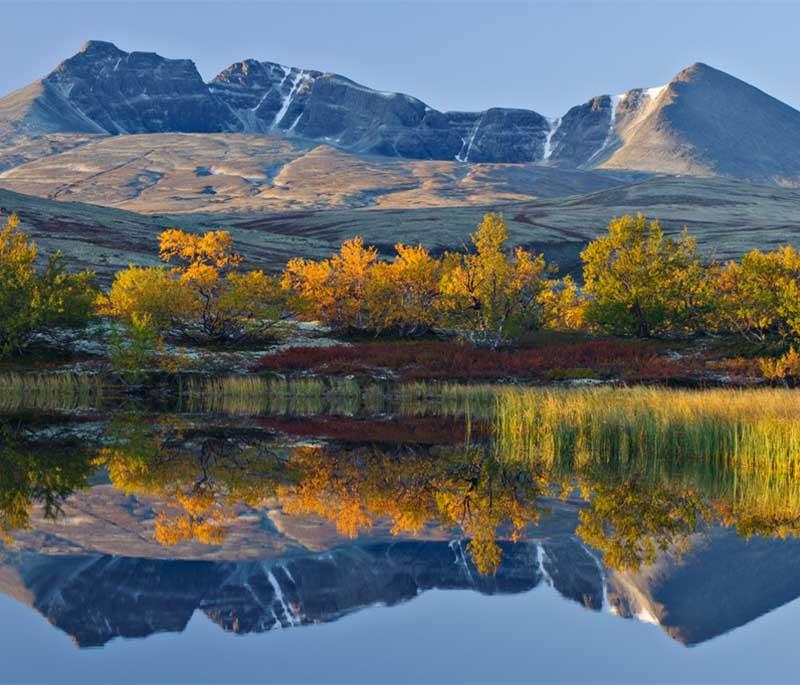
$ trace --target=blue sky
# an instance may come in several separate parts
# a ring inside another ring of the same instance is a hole
[[[101,2],[0,2],[2,33],[0,45],[0,93],[7,93],[45,74],[89,38],[111,40],[124,49],[154,51],[169,57],[192,57],[206,80],[231,63],[248,57],[341,73],[375,88],[412,93],[435,108],[479,110],[491,106],[527,107],[554,116],[593,95],[664,84],[680,69],[697,60],[722,68],[800,109],[796,46],[800,15],[800,3],[659,1],[639,2],[515,2],[335,2],[127,2],[108,0]]]

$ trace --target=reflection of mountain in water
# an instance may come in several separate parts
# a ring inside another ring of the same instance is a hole
[[[689,645],[704,642],[755,619],[800,596],[800,542],[755,538],[745,541],[729,530],[717,529],[696,538],[692,549],[679,561],[665,554],[655,565],[637,573],[607,571],[575,536],[556,535],[541,542],[503,543],[504,557],[496,576],[479,575],[460,542],[426,541],[369,542],[337,548],[329,552],[261,562],[224,562],[135,558],[108,556],[48,556],[28,551],[6,556],[4,567],[16,571],[18,587],[4,586],[3,590],[24,597],[52,623],[72,636],[80,646],[99,646],[116,637],[144,637],[157,632],[182,631],[197,609],[228,632],[247,633],[332,621],[358,610],[378,604],[392,607],[430,589],[463,589],[488,594],[523,593],[545,582],[565,597],[593,610],[607,609],[622,616],[658,623],[672,638]]]
[[[224,629],[241,634],[335,620],[358,609],[376,604],[395,605],[430,589],[471,589],[486,594],[525,592],[545,580],[566,597],[594,609],[602,608],[603,592],[601,572],[594,557],[573,537],[547,542],[542,547],[535,543],[507,545],[503,564],[496,576],[480,576],[458,542],[403,541],[349,546],[325,554],[290,558],[274,562],[217,562],[147,559],[105,556],[48,556],[23,552],[9,559],[32,598],[32,603],[49,621],[72,636],[80,646],[99,646],[116,637],[142,637],[162,631],[183,631],[195,610],[200,610]]]
[[[609,593],[612,604],[616,604],[618,613],[627,616],[633,615],[659,623],[670,636],[687,645],[694,645],[711,639],[756,619],[800,596],[800,541],[795,538],[785,540],[757,537],[746,539],[739,537],[734,530],[717,528],[696,539],[690,551],[679,561],[663,555],[655,565],[635,573],[615,572],[610,579]]]

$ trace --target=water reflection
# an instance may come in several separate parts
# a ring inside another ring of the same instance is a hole
[[[0,527],[5,537],[0,568],[11,569],[37,609],[83,645],[99,645],[116,636],[142,636],[165,630],[180,630],[198,609],[228,631],[251,632],[331,620],[373,603],[396,604],[430,588],[469,588],[486,593],[526,591],[544,583],[585,606],[661,623],[670,635],[689,644],[711,638],[799,595],[800,543],[794,538],[800,518],[795,481],[786,471],[767,477],[756,470],[737,470],[731,460],[622,458],[620,450],[544,453],[508,449],[507,439],[485,415],[449,411],[437,418],[427,409],[376,416],[274,416],[118,413],[114,415],[5,417],[0,425]]]
[[[31,504],[36,501],[41,507],[44,518],[54,520],[62,510],[62,504],[66,498],[77,490],[86,486],[94,470],[91,452],[73,436],[67,436],[59,441],[51,441],[47,424],[40,421],[33,423],[20,418],[0,422],[0,538],[7,543],[11,543],[13,531],[29,526]]]

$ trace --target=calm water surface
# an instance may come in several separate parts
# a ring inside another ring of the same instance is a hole
[[[281,413],[109,411],[15,413],[0,417],[0,681],[13,682],[792,682],[800,680],[795,634],[800,621],[800,542],[794,537],[796,485],[791,479],[753,479],[726,462],[618,460],[587,452],[561,461],[502,453],[489,416],[425,407],[373,415],[306,412],[288,407]]]

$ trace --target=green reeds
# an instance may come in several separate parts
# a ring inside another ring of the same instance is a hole
[[[365,404],[374,410],[379,398],[374,391],[363,391],[356,380],[351,378],[306,378],[286,379],[278,377],[248,376],[228,376],[220,378],[189,379],[183,383],[181,391],[184,405],[188,411],[245,415],[279,415],[302,416],[329,414],[350,416],[358,413]]]
[[[477,417],[486,417],[493,414],[496,404],[497,394],[501,386],[485,384],[464,385],[449,383],[435,383],[420,381],[401,384],[393,393],[393,399],[397,400],[399,413],[408,416],[438,415],[447,416],[458,416],[467,414]]]
[[[661,464],[687,460],[735,467],[739,471],[751,471],[763,474],[800,474],[800,394],[790,390],[717,390],[695,391],[646,388],[604,388],[579,390],[497,389],[494,419],[494,431],[498,453],[504,458],[536,460],[554,466],[559,464],[571,470],[590,464],[605,463],[623,468],[628,462],[643,466],[650,462]]]
[[[4,372],[0,375],[0,412],[13,412],[29,410],[64,411],[98,407],[102,400],[104,388],[103,378],[95,375],[68,373],[56,373],[50,374],[34,373]]]

